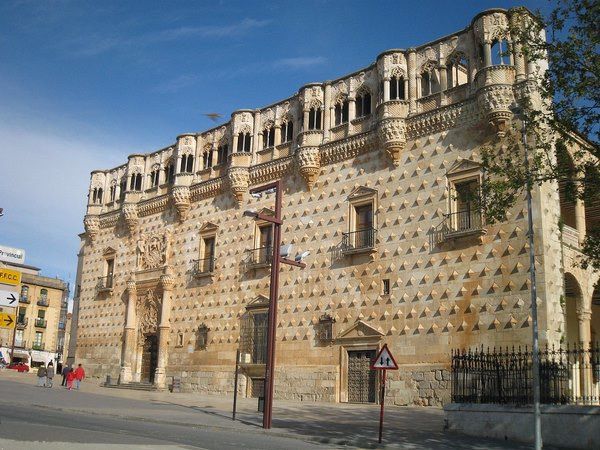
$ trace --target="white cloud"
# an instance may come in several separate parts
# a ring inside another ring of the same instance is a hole
[[[309,57],[299,57],[285,58],[275,61],[273,64],[274,67],[281,67],[295,69],[300,69],[313,67],[313,66],[322,64],[326,62],[326,58],[322,56],[311,56]]]

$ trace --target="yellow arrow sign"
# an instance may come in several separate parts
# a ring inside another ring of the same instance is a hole
[[[11,314],[3,312],[0,312],[0,327],[3,328],[13,328],[14,326],[15,318],[15,314]]]
[[[21,280],[21,272],[9,269],[2,268],[0,271],[0,284],[16,285],[20,284]]]

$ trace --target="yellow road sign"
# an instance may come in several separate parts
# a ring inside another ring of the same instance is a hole
[[[3,328],[13,328],[14,326],[15,318],[15,314],[11,314],[4,312],[0,312],[0,327]]]
[[[0,271],[0,284],[13,285],[15,286],[21,283],[21,272],[9,269],[2,268]]]

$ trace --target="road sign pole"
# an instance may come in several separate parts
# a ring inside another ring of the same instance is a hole
[[[11,350],[11,354],[10,352],[11,358],[10,363],[12,364],[14,361],[14,353],[16,336],[17,326],[17,320],[15,320],[13,331],[12,341]]]
[[[382,441],[383,426],[384,414],[385,394],[386,372],[388,372],[384,369],[381,376],[381,385],[380,408],[379,432],[378,442],[381,443]]]

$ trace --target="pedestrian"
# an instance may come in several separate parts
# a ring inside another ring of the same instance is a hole
[[[56,370],[56,374],[62,374],[62,370],[63,366],[62,362],[58,361],[60,362],[57,362]]]
[[[67,379],[66,386],[68,390],[72,390],[73,384],[74,379],[75,381],[75,373],[73,369],[69,370],[66,376],[66,381]]]
[[[38,383],[37,386],[40,387],[44,387],[46,383],[46,379],[47,371],[46,367],[42,364],[38,369],[37,374],[38,379]]]
[[[67,376],[72,370],[72,368],[66,365],[62,368],[62,373],[61,371],[62,377],[62,381],[61,386],[66,386]]]
[[[47,380],[46,387],[52,388],[53,384],[53,378],[55,374],[55,370],[52,361],[48,363],[47,372]]]
[[[85,372],[82,366],[82,364],[78,364],[78,366],[75,370],[74,372],[75,376],[75,386],[77,390],[79,390],[81,381],[85,378]]]

